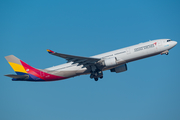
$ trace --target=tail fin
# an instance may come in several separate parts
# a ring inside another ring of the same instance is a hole
[[[10,55],[5,57],[8,62],[13,69],[16,73],[18,75],[22,75],[27,74],[27,72],[23,66],[22,63],[22,61],[13,55]]]
[[[13,78],[12,80],[30,81],[50,81],[57,80],[66,79],[65,77],[57,76],[58,75],[49,74],[48,72],[44,72],[44,70],[42,70],[34,68],[31,66],[27,64],[13,55],[10,55],[5,57],[8,62],[13,69],[16,73],[18,75],[9,74],[4,76],[7,76]]]
[[[4,76],[7,76],[13,78],[12,80],[23,80],[27,81],[25,80],[30,81],[44,81],[41,75],[41,71],[37,69],[32,67],[21,60],[13,55],[10,55],[5,57],[8,62],[12,68],[16,73],[18,75],[9,74]]]

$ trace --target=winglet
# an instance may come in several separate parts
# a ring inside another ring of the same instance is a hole
[[[51,54],[51,53],[55,53],[55,52],[49,49],[47,49],[47,52]]]

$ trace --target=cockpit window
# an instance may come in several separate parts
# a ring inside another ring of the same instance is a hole
[[[172,40],[167,40],[167,42],[171,41]]]

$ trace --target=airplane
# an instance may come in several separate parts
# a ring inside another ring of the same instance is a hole
[[[90,74],[90,78],[96,80],[94,81],[98,81],[99,77],[101,80],[103,77],[103,71],[108,70],[112,72],[120,73],[121,72],[127,71],[127,63],[137,60],[149,57],[160,54],[164,54],[168,55],[170,49],[174,47],[177,43],[176,41],[172,41],[171,39],[156,39],[158,40],[154,40],[143,43],[139,43],[139,44],[124,48],[112,51],[97,55],[89,57],[84,57],[65,54],[55,52],[49,49],[47,49],[48,53],[65,59],[67,60],[67,63],[52,67],[44,69],[38,69],[31,66],[19,59],[13,55],[6,56],[5,58],[16,73],[17,74],[8,74],[4,76],[11,77],[13,81],[35,81],[33,82],[42,81],[52,81],[61,80],[77,76],[82,75]]]

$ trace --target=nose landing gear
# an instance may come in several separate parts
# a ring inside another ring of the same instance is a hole
[[[162,51],[161,55],[165,54],[168,55],[169,53],[169,51],[167,50],[163,52]]]

